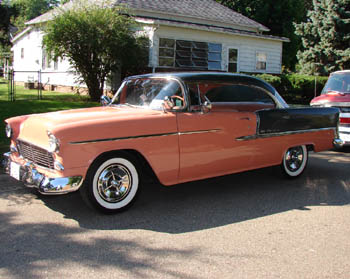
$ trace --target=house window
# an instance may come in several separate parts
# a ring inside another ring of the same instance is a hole
[[[21,48],[21,59],[24,59],[24,48]]]
[[[171,39],[160,38],[159,49],[159,66],[173,67],[174,65],[174,55],[175,51],[174,50],[175,44],[175,40]]]
[[[267,57],[266,53],[262,52],[257,52],[256,55],[256,70],[266,70],[266,65]]]
[[[54,70],[58,70],[58,59],[55,59],[54,62]]]
[[[50,68],[51,66],[51,55],[49,55],[45,49],[42,49],[42,69]]]
[[[199,42],[180,40],[161,38],[159,45],[159,66],[164,67],[192,68],[197,69],[221,70],[221,56],[222,48],[221,44],[208,43],[204,42]]]
[[[228,72],[238,72],[238,49],[231,48],[229,49],[228,58]]]
[[[221,44],[209,43],[208,46],[208,70],[221,70],[221,63],[222,59],[221,55],[222,51],[222,46]]]

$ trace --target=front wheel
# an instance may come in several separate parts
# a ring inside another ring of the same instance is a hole
[[[305,145],[300,145],[302,146],[298,146],[290,148],[285,152],[281,166],[283,173],[287,175],[288,177],[293,178],[300,176],[302,174],[306,167],[308,159],[308,153],[307,149]]]
[[[136,163],[130,156],[122,156],[112,157],[110,156],[100,160],[92,165],[88,172],[83,186],[81,190],[82,197],[89,205],[105,213],[115,213],[124,210],[134,202],[139,186],[139,174],[137,170]]]

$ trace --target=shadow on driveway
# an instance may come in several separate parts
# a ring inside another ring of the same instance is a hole
[[[112,230],[141,229],[176,234],[213,228],[295,209],[303,210],[310,206],[337,205],[350,204],[350,178],[348,173],[350,154],[339,152],[325,152],[312,155],[307,169],[303,176],[297,179],[288,179],[281,175],[279,167],[274,167],[216,178],[166,187],[156,184],[142,185],[142,190],[136,203],[128,210],[119,214],[106,216],[98,213],[86,207],[78,193],[63,196],[53,197],[42,196],[41,198],[49,208],[62,213],[67,218],[76,220],[82,228],[105,230]]]

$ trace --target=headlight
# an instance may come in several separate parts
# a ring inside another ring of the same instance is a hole
[[[49,132],[48,131],[49,141],[49,147],[48,151],[51,152],[58,152],[59,150],[60,144],[59,146],[59,141],[54,135]]]
[[[10,125],[11,124],[7,124],[5,129],[6,135],[9,139],[10,138],[12,137],[12,129]]]

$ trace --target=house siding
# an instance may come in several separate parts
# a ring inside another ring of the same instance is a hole
[[[149,62],[148,66],[156,71],[160,68],[158,60],[159,54],[159,42],[160,38],[166,38],[178,40],[196,41],[201,42],[222,44],[221,63],[221,71],[228,71],[228,52],[230,48],[235,48],[238,50],[237,67],[238,72],[253,73],[264,73],[281,74],[282,48],[283,40],[274,38],[259,37],[258,34],[235,34],[224,32],[202,29],[206,27],[182,26],[178,26],[171,24],[159,24],[152,20],[141,20],[143,27],[136,32],[147,35],[150,39]],[[67,59],[59,60],[57,68],[54,68],[54,62],[52,61],[50,67],[43,68],[42,61],[43,54],[42,41],[44,33],[34,26],[31,26],[30,29],[15,38],[13,47],[14,59],[15,80],[23,82],[32,81],[38,81],[38,70],[42,71],[41,81],[43,85],[67,86],[72,90],[78,87],[87,87],[78,82],[77,76],[72,71],[70,64]],[[265,70],[256,70],[257,52],[265,53],[267,58]],[[24,49],[24,57],[21,59],[21,49]],[[162,70],[173,70],[170,68],[162,67]],[[30,72],[19,72],[21,71],[32,71]]]
[[[15,72],[15,82],[38,82],[38,71],[41,71],[41,83],[44,85],[50,84],[51,85],[62,85],[72,87],[78,87],[77,76],[72,73],[70,64],[67,59],[59,59],[58,64],[58,68],[54,70],[54,61],[51,60],[50,67],[43,67],[42,63],[43,56],[42,41],[44,34],[39,28],[33,28],[26,32],[15,41],[12,49],[13,53],[13,69]],[[24,49],[24,58],[21,57],[21,50]]]
[[[172,27],[162,26],[152,33],[153,52],[150,58],[150,67],[158,67],[159,45],[159,38],[165,38],[183,40],[207,42],[214,43],[218,43],[222,44],[222,70],[227,72],[228,64],[228,48],[237,48],[239,52],[238,57],[239,72],[255,73],[258,72],[264,73],[279,74],[281,73],[282,47],[282,41],[270,40],[251,37],[232,35],[221,33]],[[266,70],[256,70],[256,52],[264,52],[267,56],[267,66]]]

